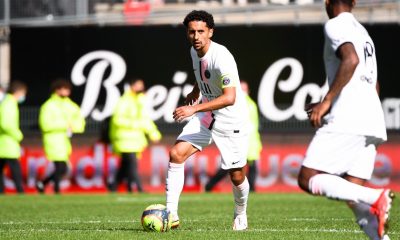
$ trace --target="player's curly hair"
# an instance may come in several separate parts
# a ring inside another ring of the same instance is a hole
[[[194,10],[188,14],[185,18],[183,22],[183,23],[187,28],[190,21],[201,21],[205,22],[208,28],[213,29],[214,29],[215,25],[213,17],[211,14],[203,10]]]
[[[350,7],[353,6],[353,1],[351,0],[330,0],[332,5],[340,3],[350,6]]]

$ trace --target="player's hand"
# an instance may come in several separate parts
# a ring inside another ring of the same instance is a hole
[[[187,96],[185,101],[185,105],[193,105],[197,103],[199,97],[199,93],[197,92],[191,91],[193,92],[190,92]]]
[[[306,110],[308,116],[311,124],[313,127],[318,128],[322,126],[322,119],[329,111],[331,107],[331,101],[329,100],[324,99],[323,101],[319,103],[309,104],[307,105],[305,110]]]
[[[181,106],[183,107],[178,107],[173,113],[173,117],[176,122],[181,122],[186,118],[192,116],[196,111],[195,107],[193,106]]]

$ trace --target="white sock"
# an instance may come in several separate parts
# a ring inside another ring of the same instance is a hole
[[[312,193],[316,195],[320,195],[325,196],[332,199],[348,201],[361,202],[371,205],[374,204],[381,194],[382,190],[369,188],[352,183],[338,176],[333,175],[329,174],[318,174],[309,179],[309,188]]]
[[[235,204],[235,216],[243,214],[246,214],[247,203],[250,187],[249,188],[249,183],[246,176],[244,182],[237,186],[233,185],[233,192]]]
[[[184,164],[178,164],[169,162],[168,171],[166,181],[166,206],[169,211],[177,216],[179,198],[183,188],[184,182]]]

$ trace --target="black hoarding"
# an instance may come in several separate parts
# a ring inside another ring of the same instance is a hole
[[[168,127],[172,120],[172,111],[177,105],[182,104],[183,96],[187,93],[194,81],[190,56],[184,28],[175,26],[114,26],[106,27],[86,26],[88,27],[26,28],[13,28],[11,34],[11,67],[12,79],[19,79],[28,83],[30,89],[26,104],[33,108],[38,107],[48,96],[49,85],[52,80],[59,77],[70,79],[74,83],[73,99],[80,104],[85,115],[96,120],[101,120],[109,115],[123,88],[123,81],[130,77],[139,76],[145,80],[150,102],[149,112],[160,125]],[[213,40],[226,46],[235,57],[239,70],[240,77],[250,83],[251,95],[258,103],[263,126],[266,131],[281,130],[298,131],[307,126],[306,117],[303,108],[305,102],[318,100],[324,93],[325,76],[322,59],[323,39],[323,25],[279,26],[263,26],[225,26],[216,28]],[[381,85],[381,96],[389,129],[400,129],[400,96],[397,69],[400,49],[395,46],[400,40],[400,26],[396,24],[390,25],[376,24],[366,26],[376,45],[379,71],[378,75]]]

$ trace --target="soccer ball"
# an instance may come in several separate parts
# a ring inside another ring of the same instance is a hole
[[[145,231],[161,232],[165,232],[171,229],[171,220],[170,215],[171,217],[169,210],[167,210],[165,206],[161,204],[153,204],[149,206],[143,211],[143,213],[141,218],[141,222],[143,227]]]

